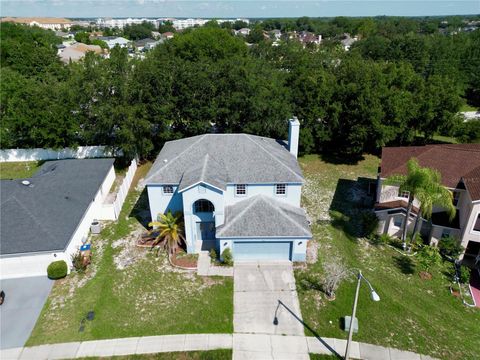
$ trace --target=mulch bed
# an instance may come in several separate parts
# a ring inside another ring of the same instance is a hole
[[[174,265],[186,268],[196,268],[197,266],[197,259],[194,257],[189,256],[185,256],[177,257],[177,254],[175,254],[171,257],[171,261]]]

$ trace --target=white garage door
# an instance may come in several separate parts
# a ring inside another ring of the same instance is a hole
[[[262,242],[254,241],[248,242],[234,242],[234,247],[233,256],[235,261],[242,260],[290,260],[291,258],[292,242]]]

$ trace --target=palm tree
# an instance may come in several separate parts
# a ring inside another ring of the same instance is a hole
[[[433,210],[433,206],[439,206],[445,209],[449,215],[451,221],[455,216],[455,209],[452,199],[452,193],[441,184],[441,176],[438,171],[430,168],[420,166],[414,157],[407,162],[407,175],[394,175],[387,180],[387,183],[396,184],[400,184],[400,192],[409,191],[406,219],[403,224],[401,238],[404,250],[406,249],[407,245],[406,241],[407,237],[408,222],[413,206],[414,199],[417,198],[420,203],[420,208],[417,217],[412,238],[414,239],[419,230],[419,225],[421,217],[430,218]]]
[[[148,225],[155,228],[151,230],[150,234],[158,233],[154,240],[152,244],[152,248],[161,243],[164,249],[166,250],[169,257],[175,253],[178,248],[185,239],[183,233],[183,227],[182,214],[178,213],[174,215],[169,211],[165,214],[159,214],[159,221],[150,222]]]

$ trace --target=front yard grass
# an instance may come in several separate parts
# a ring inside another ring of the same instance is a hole
[[[323,270],[322,264],[334,256],[339,256],[347,267],[360,269],[371,282],[381,298],[381,302],[372,302],[366,285],[362,284],[357,313],[359,330],[353,340],[412,351],[446,359],[477,359],[480,346],[480,309],[464,307],[460,300],[449,293],[450,277],[448,269],[451,264],[445,263],[432,270],[433,280],[420,280],[415,258],[403,256],[392,248],[382,245],[375,245],[365,239],[358,238],[360,213],[368,209],[367,178],[375,181],[379,159],[373,156],[367,156],[356,165],[339,165],[323,161],[317,156],[307,156],[300,159],[306,180],[303,202],[314,223],[313,228],[314,240],[318,248],[318,261],[295,271],[303,319],[312,330],[305,329],[307,335],[317,334],[324,337],[347,338],[347,334],[342,327],[343,316],[351,314],[356,282],[353,274],[351,281],[343,282],[336,294],[336,300],[328,301],[322,292],[305,285],[305,280],[321,282]]]
[[[41,164],[41,162],[35,161],[27,161],[23,162],[0,162],[0,179],[4,180],[5,179],[15,179],[28,178],[32,176],[37,170]]]
[[[93,261],[85,274],[73,273],[63,280],[57,281],[27,343],[28,346],[50,343],[140,336],[191,333],[233,333],[233,280],[229,278],[197,277],[195,273],[171,269],[164,254],[155,257],[155,252],[135,246],[136,236],[145,230],[142,224],[148,221],[148,213],[146,191],[141,192],[134,188],[138,179],[144,177],[151,164],[146,164],[139,168],[119,218],[118,222],[112,222],[104,228],[100,235],[93,238]],[[94,311],[94,320],[84,320],[89,311]]]
[[[232,358],[232,350],[228,349],[220,349],[218,350],[202,351],[180,352],[159,353],[153,354],[142,354],[123,356],[106,357],[102,357],[101,359],[107,360],[226,360]],[[87,360],[100,359],[101,358],[88,357],[79,360]]]

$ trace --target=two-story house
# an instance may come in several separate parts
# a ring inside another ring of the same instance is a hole
[[[387,147],[382,149],[382,157],[377,186],[377,195],[375,209],[379,222],[379,232],[399,237],[406,217],[406,211],[409,193],[399,193],[399,187],[385,184],[385,179],[393,175],[407,175],[406,163],[412,158],[416,158],[421,166],[435,169],[440,172],[443,185],[453,192],[453,203],[457,209],[455,218],[450,222],[444,210],[440,208],[435,208],[430,221],[422,220],[421,233],[428,239],[431,244],[437,244],[442,237],[451,236],[457,238],[465,250],[464,258],[475,259],[480,253],[480,144],[447,144],[443,145],[412,146],[408,147]],[[407,223],[408,231],[412,233],[420,203],[415,198],[411,215]]]
[[[305,212],[300,206],[302,184],[304,180],[297,159],[300,122],[295,118],[289,121],[289,140],[287,146],[274,139],[246,134],[206,134],[168,142],[164,146],[144,181],[147,189],[152,220],[157,218],[159,213],[183,211],[187,252],[193,253],[214,248],[220,254],[227,248],[231,249],[235,260],[282,259],[297,261],[305,261],[307,242],[312,237]]]

